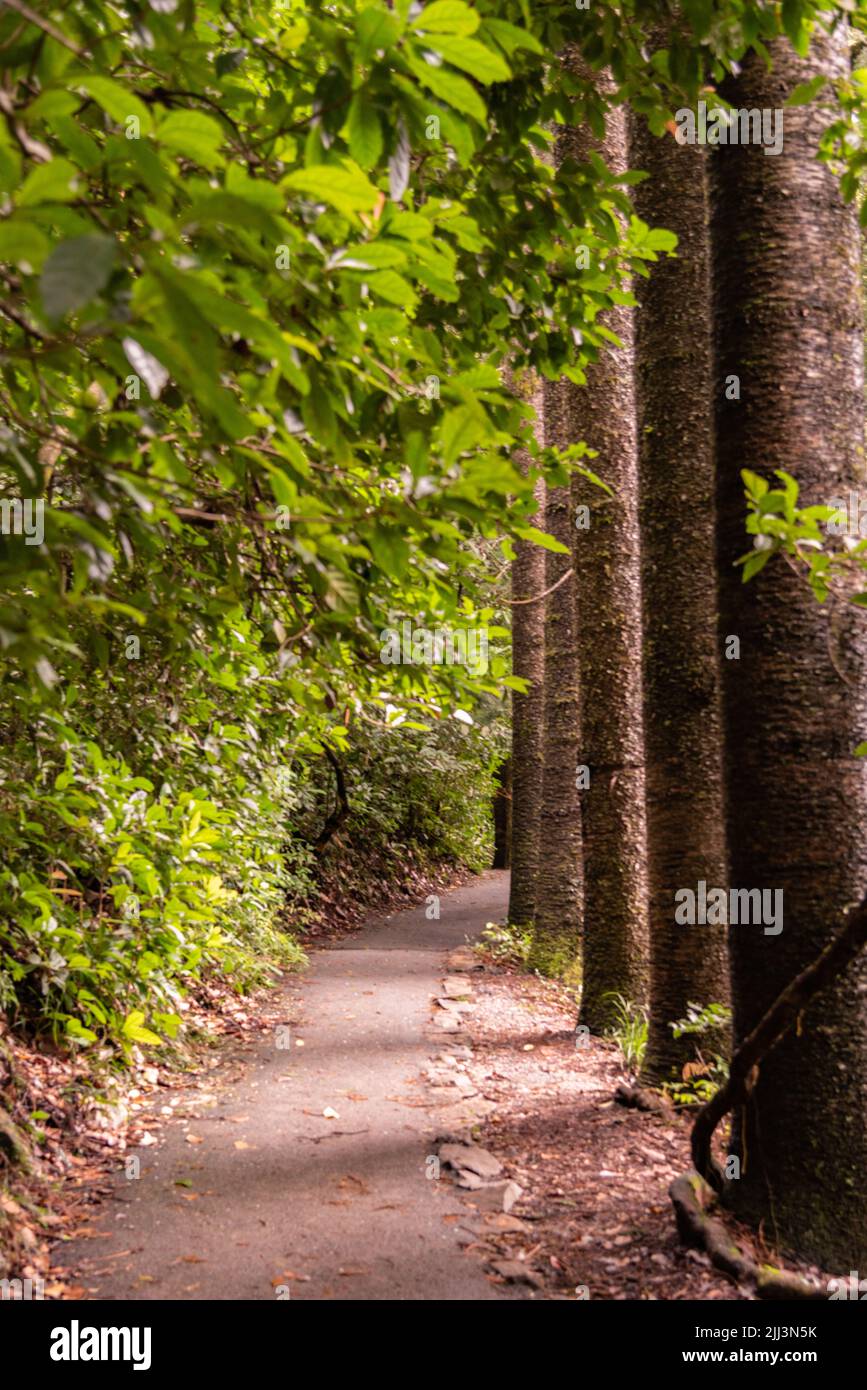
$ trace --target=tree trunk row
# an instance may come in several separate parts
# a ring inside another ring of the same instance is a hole
[[[817,104],[786,108],[787,95],[814,75],[843,76],[849,64],[846,28],[829,34],[817,31],[808,58],[799,58],[785,39],[771,45],[772,67],[749,55],[723,93],[734,107],[784,113],[783,151],[770,155],[760,143],[703,148],[652,135],[640,120],[613,114],[601,152],[611,168],[640,167],[651,175],[635,192],[638,216],[677,232],[679,247],[635,283],[637,308],[615,310],[606,321],[622,343],[590,368],[586,387],[556,382],[545,387],[545,430],[548,443],[587,442],[611,496],[581,478],[548,494],[547,529],[572,546],[574,578],[562,583],[569,558],[526,547],[514,562],[513,598],[551,591],[543,602],[513,608],[516,671],[531,680],[530,694],[515,698],[511,921],[535,926],[531,964],[559,974],[581,950],[582,1018],[595,1032],[610,1026],[615,995],[649,1011],[644,1081],[670,1081],[694,1055],[693,1038],[674,1039],[671,1026],[692,1007],[731,1001],[736,1047],[784,987],[821,952],[867,887],[867,775],[853,749],[867,737],[867,626],[822,606],[786,564],[775,559],[746,585],[736,562],[750,547],[741,469],[769,479],[781,468],[799,480],[802,506],[845,497],[863,480],[863,334],[857,218],[841,199],[835,173],[815,156],[828,113]],[[763,1225],[769,1240],[837,1269],[867,1264],[867,959],[852,964],[767,1059],[735,1118],[730,1147],[740,1166],[730,1199],[739,1217]],[[749,923],[680,921],[674,912],[680,890],[702,887],[760,891],[777,915]],[[593,145],[583,131],[561,133],[557,157],[585,161]],[[728,1042],[717,1034],[701,1045],[722,1050]]]

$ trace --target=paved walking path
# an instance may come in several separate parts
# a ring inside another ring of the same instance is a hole
[[[490,1283],[479,1260],[461,1253],[449,1214],[466,1211],[449,1182],[427,1180],[425,1161],[442,1126],[419,1078],[432,1057],[453,1045],[449,1035],[432,1026],[432,997],[441,994],[448,954],[505,914],[509,875],[492,871],[441,897],[440,920],[427,920],[424,905],[373,924],[332,948],[313,953],[310,971],[281,985],[289,1036],[269,1030],[243,1055],[227,1044],[204,1089],[192,1087],[154,1146],[140,1149],[141,1175],[136,1181],[120,1177],[91,1224],[100,1236],[80,1239],[56,1252],[55,1260],[75,1270],[90,1299],[278,1299],[336,1299],[477,1300],[517,1296],[514,1291]]]

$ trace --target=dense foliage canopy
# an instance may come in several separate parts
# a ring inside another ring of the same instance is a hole
[[[631,299],[627,279],[675,241],[633,216],[627,190],[640,174],[613,174],[600,159],[552,167],[553,126],[584,122],[601,132],[606,104],[628,100],[661,134],[674,109],[782,29],[803,49],[817,4],[688,1],[678,34],[650,60],[649,35],[664,6],[633,0],[589,7],[510,0],[251,5],[230,0],[82,0],[34,6],[8,0],[0,14],[0,274],[3,533],[0,560],[3,711],[0,762],[0,1004],[41,1015],[70,1038],[155,1042],[176,1030],[183,982],[205,968],[254,970],[257,956],[297,954],[273,933],[288,879],[306,880],[311,849],[300,829],[324,792],[310,777],[325,744],[336,754],[440,777],[452,807],[430,844],[472,860],[479,856],[480,820],[459,835],[461,766],[481,760],[491,773],[503,751],[497,721],[510,684],[506,609],[497,583],[518,538],[558,546],[533,526],[535,471],[524,476],[511,457],[522,443],[551,481],[563,481],[584,452],[539,449],[526,404],[528,373],[583,381],[583,369],[610,337],[598,315]],[[406,619],[430,627],[485,627],[492,649],[481,668],[383,664],[383,632]],[[860,164],[858,81],[843,92],[847,117],[828,134],[828,153],[846,151],[850,197]],[[579,45],[587,77],[565,71],[556,60],[566,43]],[[428,780],[413,804],[437,805]],[[409,734],[395,755],[393,728]]]

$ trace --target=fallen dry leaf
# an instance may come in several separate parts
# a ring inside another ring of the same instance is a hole
[[[370,1188],[366,1181],[352,1174],[348,1174],[339,1180],[338,1187],[342,1189],[352,1188],[360,1194],[358,1195],[370,1193]]]

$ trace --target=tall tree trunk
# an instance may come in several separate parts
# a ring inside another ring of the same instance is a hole
[[[783,891],[783,931],[770,935],[760,926],[730,926],[735,1035],[739,1042],[789,980],[820,952],[867,885],[867,766],[852,751],[867,734],[867,632],[857,615],[833,621],[783,562],[770,564],[745,586],[733,561],[748,548],[740,470],[746,467],[766,477],[781,467],[798,478],[804,505],[845,497],[862,477],[863,393],[858,231],[854,209],[843,207],[834,175],[815,159],[819,133],[829,117],[815,106],[786,109],[783,153],[768,157],[758,145],[720,147],[714,154],[715,308],[718,358],[716,383],[722,642],[739,639],[740,659],[723,659],[728,838],[734,886]],[[766,1225],[767,1235],[832,1268],[867,1267],[867,1026],[867,959],[860,959],[764,1062],[750,1100],[735,1119],[733,1141],[743,1169],[730,1198],[739,1216]],[[833,38],[818,34],[808,60],[799,60],[786,40],[772,45],[773,70],[751,56],[725,94],[735,107],[780,110],[794,86],[818,73],[841,75],[848,71],[847,34],[842,25]]]
[[[532,542],[516,542],[511,570],[513,674],[528,680],[527,693],[512,692],[512,755],[511,879],[508,918],[515,926],[530,927],[534,921],[539,853],[542,780],[544,651],[544,603],[522,601],[536,598],[545,591],[545,550]],[[540,480],[536,487],[538,510],[533,520],[537,527],[544,527],[544,482]],[[531,398],[540,423],[542,414],[541,390],[537,385]],[[529,459],[520,451],[517,456],[518,465],[525,471],[529,465]]]
[[[494,852],[492,869],[510,869],[511,827],[511,759],[507,758],[501,765],[498,771],[492,810],[494,827]]]
[[[575,647],[575,597],[571,555],[547,550],[545,570],[545,660],[543,778],[536,916],[529,965],[545,974],[559,977],[574,960],[579,950],[582,885],[580,806],[576,780],[579,748],[578,668]],[[569,383],[544,383],[544,427],[546,444],[564,446],[571,442],[570,402],[573,389]],[[569,486],[548,488],[546,496],[546,531],[571,549],[573,534]]]
[[[647,957],[643,723],[642,719],[640,577],[637,483],[637,447],[633,377],[633,314],[622,306],[606,313],[605,325],[619,337],[622,347],[601,353],[599,361],[588,369],[586,385],[570,391],[571,439],[585,442],[598,453],[592,468],[614,490],[613,498],[580,476],[573,477],[572,507],[586,508],[590,526],[573,530],[576,583],[576,632],[580,693],[580,765],[586,767],[590,782],[581,792],[581,815],[584,844],[584,927],[581,1020],[594,1031],[603,1031],[615,1018],[614,993],[638,1003],[646,998]],[[626,113],[616,110],[609,115],[605,140],[599,145],[583,130],[572,128],[563,136],[564,152],[582,163],[595,148],[614,170],[627,168]],[[576,511],[576,522],[586,514]]]
[[[651,1084],[681,1076],[683,1065],[695,1058],[695,1040],[690,1034],[676,1040],[670,1024],[686,1016],[689,1004],[727,1003],[729,995],[725,926],[677,925],[674,896],[679,888],[727,887],[722,788],[720,676],[717,649],[717,593],[715,571],[713,421],[706,150],[697,146],[680,146],[671,135],[654,136],[641,116],[631,122],[631,165],[651,175],[635,192],[636,212],[650,226],[663,226],[678,234],[677,256],[651,263],[648,278],[637,277],[636,352],[641,537],[650,959],[650,1022],[642,1078]],[[700,1047],[723,1050],[727,1042],[724,1029],[701,1039]]]

